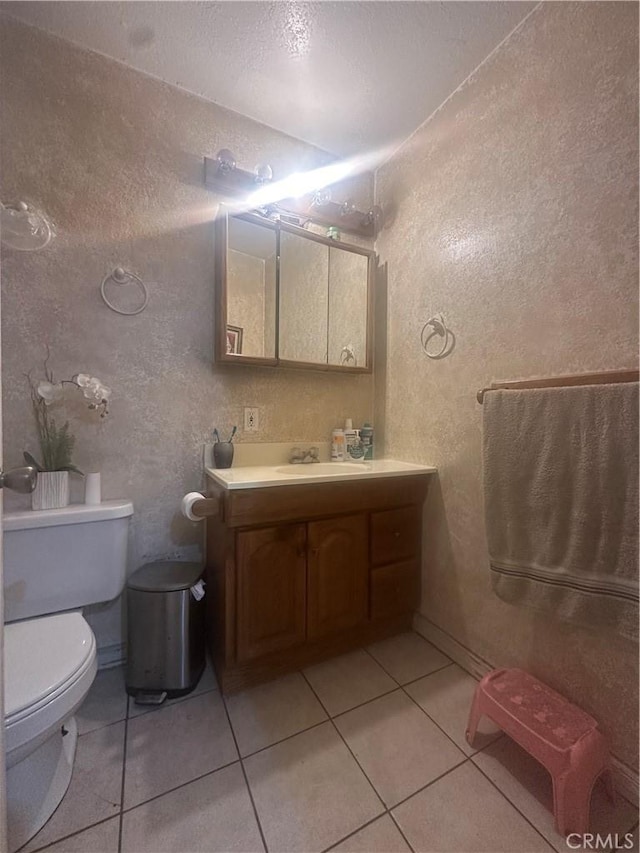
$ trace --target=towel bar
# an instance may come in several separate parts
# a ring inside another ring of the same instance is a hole
[[[476,396],[478,403],[483,404],[485,393],[497,389],[509,390],[577,386],[600,384],[610,384],[639,381],[640,371],[636,369],[624,369],[613,371],[607,371],[596,373],[567,375],[554,377],[500,382],[496,382],[478,391]]]

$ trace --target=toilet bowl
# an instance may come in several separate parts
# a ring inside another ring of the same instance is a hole
[[[77,608],[115,598],[125,586],[128,523],[134,509],[129,501],[110,501],[97,506],[72,506],[57,510],[6,513],[3,518],[4,550],[5,631],[4,635],[5,739],[7,775],[7,807],[9,851],[16,851],[41,829],[63,799],[71,779],[78,735],[74,714],[88,693],[97,671],[96,641],[91,628]]]
[[[70,782],[77,739],[77,730],[74,714],[85,698],[94,679],[97,669],[96,645],[93,632],[80,613],[72,612],[8,624],[5,628],[5,729],[9,826],[9,847],[15,851],[39,830],[61,801]]]

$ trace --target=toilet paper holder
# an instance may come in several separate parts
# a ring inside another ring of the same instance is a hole
[[[193,492],[184,496],[181,507],[183,515],[193,521],[200,521],[206,518],[221,516],[221,497],[208,498],[200,493]]]

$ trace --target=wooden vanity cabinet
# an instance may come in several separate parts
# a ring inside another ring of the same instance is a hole
[[[206,519],[207,638],[222,691],[231,692],[409,628],[420,597],[422,506],[427,491],[428,475],[361,481],[234,490],[225,490],[210,481],[208,495],[219,502],[220,515]]]

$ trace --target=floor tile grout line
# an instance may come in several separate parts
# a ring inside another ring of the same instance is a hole
[[[121,853],[122,847],[123,821],[124,798],[127,758],[128,728],[129,719],[128,718],[128,701],[127,703],[127,717],[124,722],[125,726],[124,730],[123,751],[123,764],[121,778],[120,807],[119,814],[118,848],[117,846],[118,853]]]
[[[412,853],[416,853],[415,849],[407,837],[404,831],[400,825],[398,820],[396,819],[391,810],[390,809],[388,813],[390,818],[396,827],[398,831]]]
[[[273,747],[281,744],[299,735],[313,730],[330,721],[329,716],[327,718],[284,737],[278,740],[268,744],[245,755],[240,755],[240,760],[246,760],[267,750]]]
[[[402,688],[398,685],[389,690],[364,701],[361,703],[340,711],[334,714],[330,714],[328,710],[325,708],[328,718],[332,720],[352,712],[376,701],[384,697],[389,696]]]
[[[381,698],[388,696],[402,689],[400,685],[396,686],[390,690],[345,710],[342,710],[332,716],[319,699],[310,684],[307,682],[307,686],[309,686],[320,705],[322,710],[326,714],[326,718],[302,729],[296,731],[291,734],[258,748],[249,753],[240,755],[240,760],[245,760],[269,749],[274,746],[281,744],[299,735],[307,732],[328,722],[374,702]],[[302,675],[306,679],[301,670],[296,671]]]
[[[90,825],[74,831],[66,835],[49,842],[44,846],[33,849],[30,853],[40,853],[47,850],[51,847],[58,844],[97,826],[106,823],[119,817],[119,815],[112,815],[101,819]],[[17,850],[16,853],[21,853],[34,839],[30,839]]]
[[[337,726],[334,719],[330,716],[330,721],[339,738],[340,738],[358,766],[382,805],[384,811],[366,824],[362,825],[349,835],[344,837],[347,838],[359,831],[381,817],[385,814],[389,814],[389,809],[363,767]],[[328,713],[319,696],[315,691],[303,672],[303,676],[307,682],[310,688],[324,709]],[[415,853],[414,849],[405,837],[403,833],[401,833],[410,850]],[[346,839],[341,839],[330,846],[334,847]]]
[[[446,770],[430,781],[402,799],[389,808],[388,810],[390,814],[396,809],[418,794],[421,793],[431,786],[462,766],[462,765],[471,760],[467,756],[464,759]]]
[[[467,758],[471,758],[455,741],[443,728],[417,701],[414,697],[411,696],[407,690],[403,688],[402,689],[405,694],[425,715],[453,745],[457,749]]]
[[[223,694],[220,694],[224,705],[226,714],[238,753],[239,758],[225,764],[219,767],[202,774],[169,789],[132,806],[127,808],[124,807],[124,794],[122,794],[121,811],[122,815],[123,815],[132,811],[167,794],[172,793],[179,789],[196,781],[198,781],[221,770],[231,766],[236,763],[240,763],[243,764],[243,761],[253,756],[270,748],[293,738],[300,734],[311,730],[325,724],[327,722],[333,722],[333,719],[312,686],[309,682],[302,670],[299,671],[323,710],[327,715],[327,719],[321,721],[305,729],[299,731],[280,740],[259,749],[245,756],[241,756],[238,746],[237,741],[233,727]],[[367,700],[359,705],[354,707],[340,712],[334,716],[338,717],[376,701],[376,700],[392,694],[393,693],[403,689],[403,686],[398,684],[398,686],[385,693]],[[184,701],[188,699],[196,698],[209,692],[212,692],[219,688],[212,688],[211,690],[205,691],[194,696],[185,697]],[[145,713],[131,718],[126,718],[123,720],[118,721],[118,723],[123,722],[128,723],[128,719],[136,719],[145,716]],[[363,773],[380,799],[381,799],[371,781],[363,769]],[[104,822],[99,820],[96,824],[92,824],[77,831],[80,832],[90,828],[98,823]],[[123,779],[126,771],[126,743],[125,745],[125,766],[123,769]],[[252,793],[247,779],[247,785],[250,792],[250,796],[253,802]],[[344,740],[336,726],[334,725],[341,739]],[[390,811],[383,802],[386,812],[390,812]],[[354,758],[354,759],[360,768],[358,760]],[[352,752],[347,743],[346,745],[350,752]],[[107,725],[116,725],[116,723],[111,723]],[[436,781],[442,776],[438,776],[436,780],[432,781]],[[425,711],[421,708],[426,715],[429,716]],[[417,789],[419,790],[413,793],[418,793],[421,789]],[[182,703],[173,703],[177,705]],[[128,725],[127,727],[127,735],[128,733]],[[485,746],[489,746],[492,744],[488,744]],[[392,808],[396,808],[395,804]],[[50,843],[58,843],[56,841]],[[414,795],[412,793],[409,797]],[[171,705],[166,707],[172,707]],[[460,766],[459,764],[454,766]],[[244,764],[242,768],[244,770]],[[404,800],[400,801],[404,803]],[[71,834],[77,834],[76,832]],[[44,849],[43,847],[38,849]],[[486,747],[483,747],[484,750]],[[481,750],[478,750],[479,753]],[[106,726],[102,728],[108,727]],[[37,851],[33,852],[37,853]]]
[[[251,787],[243,760],[240,758],[240,763],[241,769],[251,804],[258,829],[261,838],[265,853],[269,853],[269,849],[267,843],[261,823]]]
[[[443,653],[438,650],[449,662],[430,672],[429,672],[403,683],[398,680],[375,656],[369,649],[368,647],[361,647],[378,665],[381,669],[401,687],[407,686],[414,683],[419,680],[426,678],[450,666],[455,664],[455,662]]]
[[[504,791],[502,791],[499,787],[482,768],[472,761],[472,765],[477,769],[515,810],[535,831],[543,840],[548,846],[550,850],[556,853],[556,848],[551,843],[535,825],[507,795]]]
[[[331,716],[329,719],[334,729],[346,747],[363,774],[372,788],[372,789],[380,801],[381,804],[386,811],[387,807],[379,793],[350,747],[339,730],[333,718]],[[322,701],[306,677],[303,672],[303,676],[307,682],[308,685],[326,712],[328,712]]]
[[[381,801],[386,813],[391,815],[401,834],[411,850],[414,849],[393,817],[392,810],[396,808],[402,804],[444,777],[454,770],[460,767],[464,764],[471,761],[472,756],[468,755],[462,750],[458,746],[447,733],[443,731],[440,727],[409,694],[405,691],[403,686],[399,685],[398,689],[403,691],[408,698],[424,713],[426,717],[434,723],[437,727],[452,743],[463,759],[450,768],[423,786],[390,807],[387,806],[382,799],[375,786],[353,752],[335,723],[334,717],[330,717],[330,720],[338,734],[351,754],[367,780]],[[303,671],[303,676],[307,682],[310,688],[324,709],[328,712],[322,701],[307,678]],[[394,692],[395,690],[369,700],[364,704],[368,704]],[[333,846],[341,841],[337,841]]]
[[[399,686],[401,686],[399,681],[380,663],[367,646],[363,646],[362,649],[382,670],[385,674],[389,677]]]
[[[450,661],[450,662],[424,675],[418,677],[409,681],[401,683],[400,687],[407,687],[412,685],[419,681],[423,680],[452,666],[456,665],[454,661]]]
[[[269,853],[269,850],[261,823],[251,787],[241,754],[239,748],[236,736],[228,709],[225,696],[220,692],[223,706],[231,733],[239,759],[241,769],[259,832],[265,852]]]
[[[164,796],[175,792],[180,789],[230,767],[241,762],[238,758],[232,761],[224,764],[177,785],[127,808],[123,808],[122,812],[123,816],[131,812],[140,807],[159,799]]]
[[[329,847],[324,849],[321,853],[330,853],[339,845],[343,843],[371,825],[377,821],[390,814],[387,809],[383,814],[377,816],[368,821],[364,824],[338,840]],[[410,850],[414,853],[413,849],[409,844]]]
[[[121,794],[120,805],[117,813],[108,816],[97,820],[72,832],[48,842],[44,846],[32,849],[31,853],[37,853],[89,829],[118,817],[121,821],[123,798],[124,769],[126,758],[126,726],[127,720],[125,718],[110,723],[97,729],[85,733],[86,736],[100,730],[124,723],[125,729],[123,744],[123,768],[121,776]],[[22,851],[37,835],[28,840],[16,853]],[[75,769],[75,757],[72,771]],[[78,741],[82,737],[78,734]],[[120,852],[118,843],[118,853]],[[46,825],[47,821],[41,829]]]
[[[385,812],[379,815],[371,821],[361,827],[333,844],[332,848],[363,828],[387,813],[394,821],[397,824],[393,811],[443,778],[471,760],[467,757],[460,762],[442,773],[424,785],[414,791],[390,807],[385,806]],[[404,834],[404,833],[398,824],[398,828],[411,850],[414,849]],[[329,847],[325,853],[328,853]]]
[[[427,678],[431,675],[443,670],[456,662],[450,660],[450,663],[433,672],[405,684],[401,684],[398,682],[400,688],[405,694],[427,717],[452,743],[456,748],[466,756],[466,754],[447,732],[439,724],[410,694],[406,688],[423,678]],[[394,677],[385,669],[383,665],[378,662],[381,668],[392,678]]]
[[[335,847],[349,839],[364,829],[370,826],[378,820],[385,816],[386,812],[381,815],[378,815],[374,817],[361,826],[351,832],[321,851],[321,853],[330,853]]]
[[[78,740],[88,736],[94,734],[99,731],[102,731],[107,728],[113,727],[126,722],[127,718],[123,716],[123,718],[113,721],[108,722],[103,725],[91,730],[78,735]]]
[[[402,828],[398,819],[393,813],[394,812],[390,811],[389,815],[392,821],[409,847],[409,849],[415,853],[415,849],[410,843]]]

